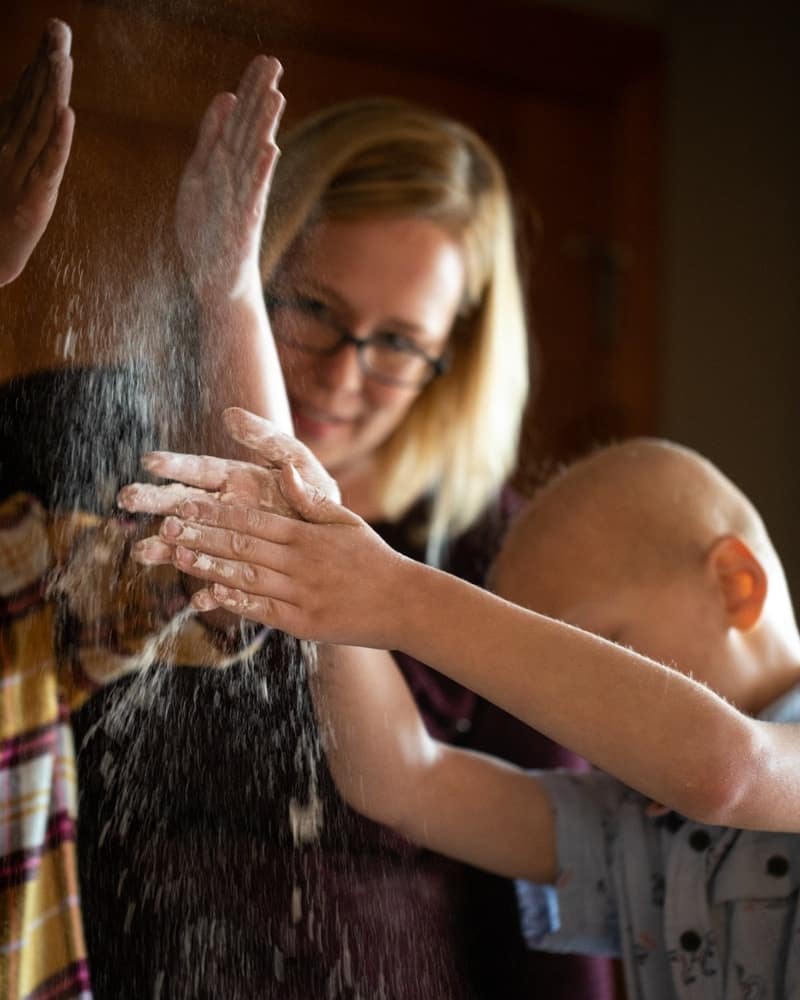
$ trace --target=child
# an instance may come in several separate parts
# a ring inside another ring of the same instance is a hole
[[[173,546],[175,565],[214,584],[194,597],[198,607],[223,606],[301,636],[401,650],[424,659],[617,776],[638,793],[605,774],[529,773],[431,739],[390,656],[371,649],[321,647],[316,681],[318,710],[329,726],[328,756],[340,792],[359,810],[432,848],[519,880],[522,919],[529,942],[539,948],[620,952],[630,997],[800,996],[800,836],[800,641],[783,572],[759,516],[744,496],[708,462],[678,446],[645,439],[611,447],[577,463],[543,490],[513,526],[494,570],[497,593],[552,617],[526,611],[394,553],[357,517],[305,485],[288,464],[280,480],[286,497],[309,524],[196,496],[165,522],[158,544]],[[238,439],[261,450],[262,461],[310,466],[311,458],[281,434],[265,440],[263,425],[239,411],[226,416]],[[161,454],[150,465],[162,473],[181,479],[187,459]]]

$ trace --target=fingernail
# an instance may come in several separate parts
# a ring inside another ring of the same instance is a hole
[[[119,491],[116,499],[117,505],[125,509],[129,507],[135,498],[136,492],[135,488],[129,486],[125,486]]]
[[[178,510],[181,517],[188,519],[194,519],[198,517],[200,512],[197,504],[190,501],[185,501],[179,505]]]
[[[233,599],[233,594],[231,590],[225,586],[220,584],[214,584],[211,589],[211,594],[213,595],[214,599],[221,603],[231,603]]]
[[[139,541],[132,547],[131,554],[135,561],[145,565],[150,565],[161,562],[169,558],[169,547],[155,539],[150,538]]]
[[[198,542],[201,538],[201,530],[196,526],[175,519],[179,528],[179,534],[176,536],[179,540],[187,542]]]
[[[185,566],[193,566],[199,569],[206,569],[211,567],[200,564],[203,560],[207,563],[209,562],[208,557],[194,552],[182,546],[177,546],[175,552],[177,562]]]
[[[200,590],[194,594],[191,600],[191,606],[199,611],[210,611],[216,609],[219,605],[212,595],[208,590]]]
[[[176,540],[182,536],[183,526],[181,521],[174,517],[167,517],[162,524],[160,531],[160,535],[171,540]]]
[[[157,464],[158,458],[158,453],[147,453],[142,456],[140,462],[143,467],[148,470],[152,469]]]

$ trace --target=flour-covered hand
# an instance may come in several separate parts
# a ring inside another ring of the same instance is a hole
[[[202,120],[196,146],[181,176],[176,205],[176,231],[188,273],[196,291],[202,296],[237,298],[256,288],[260,294],[259,256],[261,236],[270,182],[279,151],[275,143],[275,135],[285,102],[277,86],[283,69],[277,59],[261,55],[248,64],[235,94],[221,93],[213,99]]]
[[[226,505],[211,497],[188,499],[178,507],[178,516],[166,518],[160,531],[160,544],[174,547],[174,564],[182,571],[211,585],[195,594],[191,603],[199,610],[224,609],[306,639],[385,648],[393,645],[402,616],[399,612],[404,578],[409,561],[392,550],[362,519],[304,482],[292,466],[283,468],[279,484],[287,502],[301,519],[293,519],[248,507]]]

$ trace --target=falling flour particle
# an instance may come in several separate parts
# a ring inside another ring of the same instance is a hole
[[[129,869],[125,868],[122,873],[118,881],[117,888],[117,896],[120,897],[122,893],[123,887],[127,877]]]
[[[285,978],[284,956],[280,949],[274,946],[274,973],[276,978],[279,982],[283,982]]]
[[[291,799],[289,807],[289,822],[295,846],[304,843],[313,842],[319,837],[323,824],[323,811],[321,802],[314,794],[307,804],[300,804],[295,798]]]

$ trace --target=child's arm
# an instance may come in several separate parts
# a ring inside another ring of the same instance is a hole
[[[535,777],[504,761],[437,742],[427,732],[417,707],[392,656],[382,651],[344,646],[320,646],[318,667],[312,678],[312,692],[323,733],[329,766],[340,793],[358,811],[428,848],[504,876],[524,878],[541,883],[553,883],[556,873],[554,816],[546,792]]]
[[[218,94],[210,104],[201,124],[196,147],[181,177],[176,206],[176,229],[185,264],[196,299],[201,329],[201,370],[215,415],[228,405],[243,405],[272,419],[282,430],[291,431],[291,419],[283,378],[264,303],[259,267],[260,244],[269,187],[278,152],[274,139],[285,101],[277,88],[282,69],[276,59],[258,55],[245,70],[236,94]],[[189,442],[192,449],[217,453],[230,444],[214,420],[191,421]]]
[[[11,99],[0,107],[0,285],[9,283],[21,273],[47,227],[55,207],[59,188],[70,152],[75,116],[69,104],[73,63],[70,56],[71,32],[66,23],[54,19],[48,23],[35,58],[22,75]]]
[[[434,666],[648,796],[702,822],[747,828],[800,831],[800,727],[752,720],[701,685],[671,669],[583,631],[519,608],[461,581],[401,557],[386,546],[362,520],[327,499],[322,492],[309,493],[287,465],[281,482],[288,499],[308,522],[292,521],[260,511],[225,508],[201,498],[184,512],[191,522],[169,519],[162,532],[175,545],[175,565],[191,575],[214,582],[214,587],[195,596],[197,607],[222,607],[305,638],[402,650]]]

